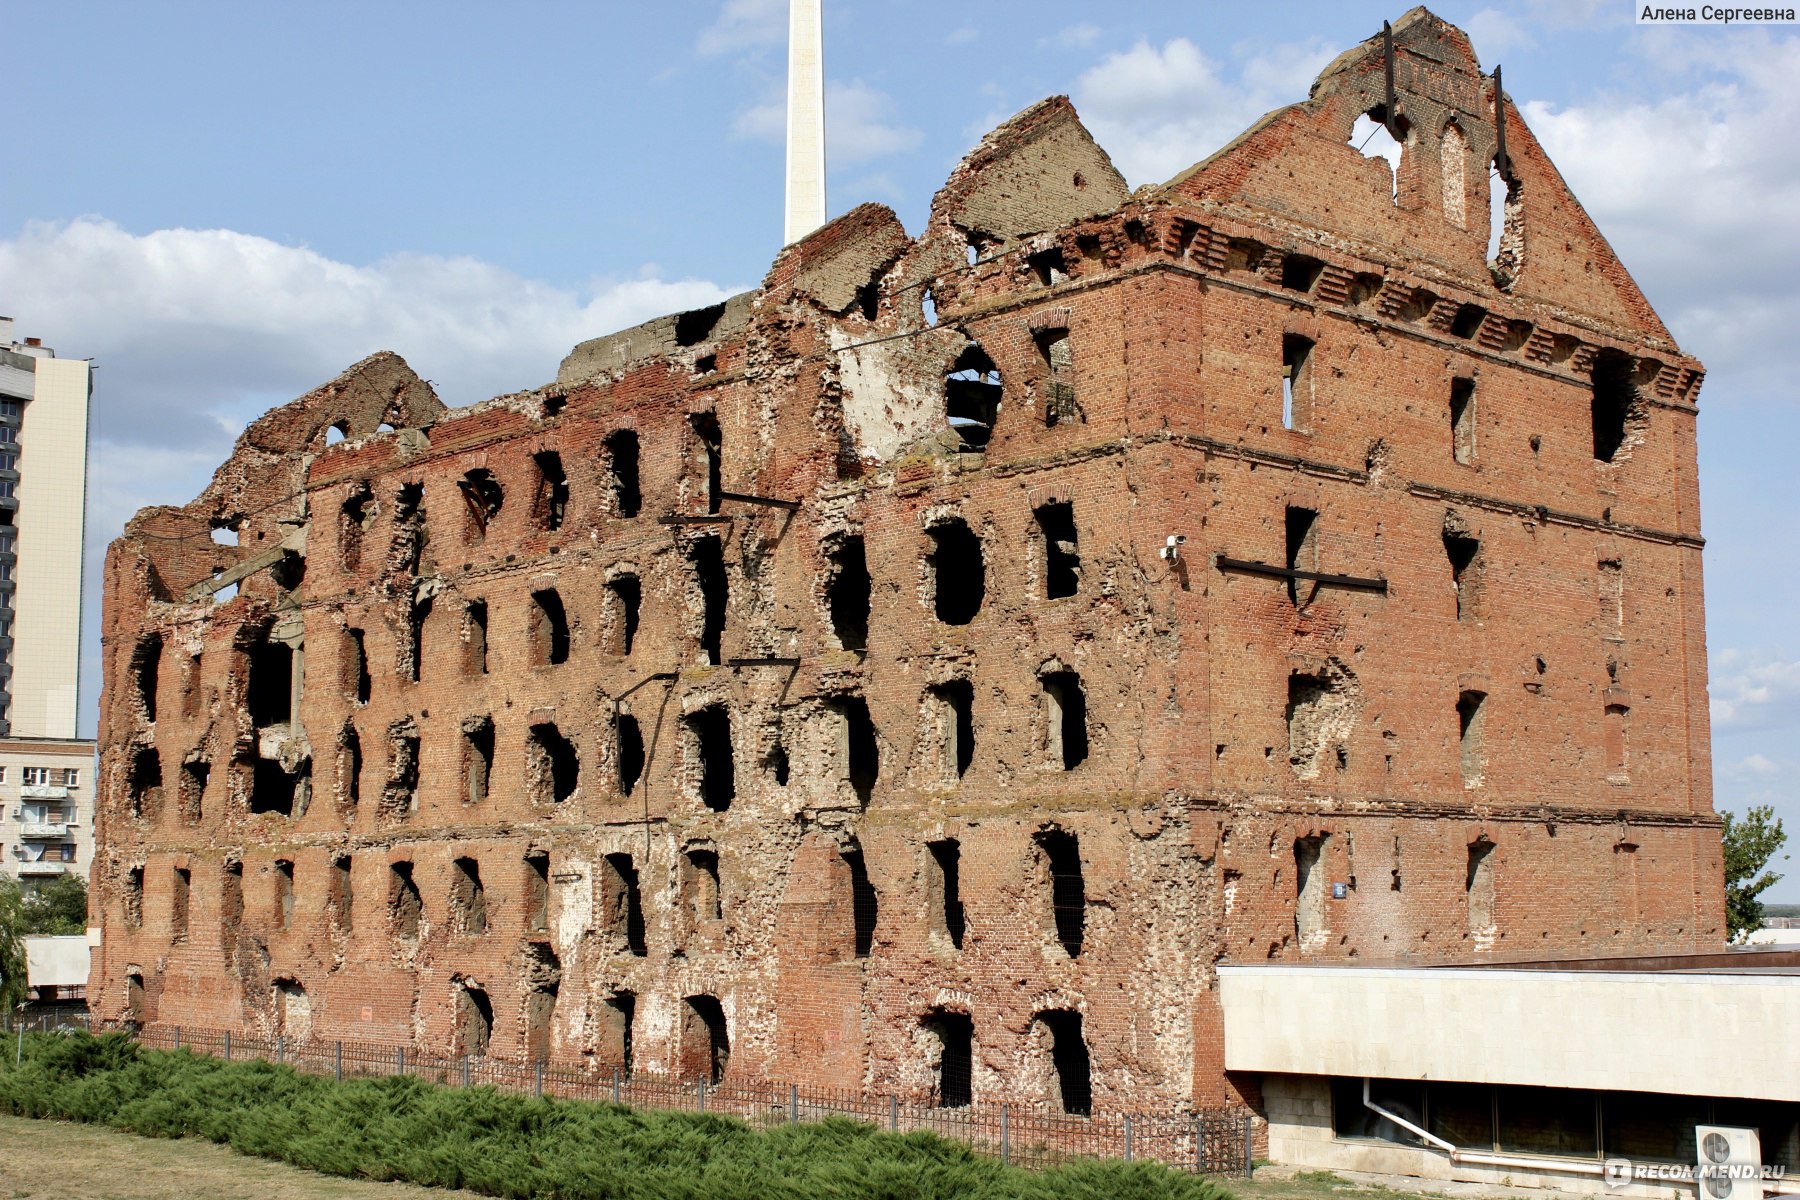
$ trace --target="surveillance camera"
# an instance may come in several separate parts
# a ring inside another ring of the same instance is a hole
[[[1166,539],[1166,545],[1170,547],[1175,547],[1184,545],[1187,539],[1185,535],[1173,534]]]

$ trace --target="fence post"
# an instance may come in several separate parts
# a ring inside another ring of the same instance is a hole
[[[890,1093],[890,1132],[898,1132],[898,1104],[897,1095]]]
[[[174,1040],[173,1049],[179,1051],[181,1047],[181,1028],[178,1024],[174,1029]]]
[[[336,1081],[341,1083],[343,1078],[343,1060],[342,1043],[339,1039],[335,1044],[335,1077]]]
[[[540,1058],[534,1061],[534,1096],[541,1099],[543,1091],[544,1060]]]
[[[405,1048],[404,1045],[397,1047],[397,1074],[404,1075],[406,1071],[405,1062]]]
[[[1246,1115],[1242,1118],[1243,1138],[1243,1171],[1246,1176],[1251,1175],[1254,1161],[1254,1148],[1253,1119],[1250,1115]]]
[[[621,1100],[621,1072],[619,1067],[615,1067],[613,1074],[612,1085],[612,1102],[616,1105],[620,1104]]]
[[[231,1060],[231,1035],[229,1030],[224,1031],[224,1060],[228,1062]]]
[[[1194,1169],[1197,1174],[1204,1172],[1204,1147],[1202,1131],[1203,1127],[1201,1118],[1197,1113],[1193,1119],[1195,1150],[1195,1160]]]
[[[789,1123],[798,1123],[798,1102],[797,1085],[790,1084],[789,1095]]]
[[[1127,1113],[1123,1118],[1124,1150],[1124,1161],[1131,1162],[1133,1157],[1133,1133],[1131,1116]]]
[[[703,1076],[697,1082],[698,1111],[702,1113],[706,1112],[706,1095],[707,1081]]]
[[[282,1063],[285,1059],[285,1034],[278,1034],[276,1044],[276,1059],[277,1063]]]
[[[1001,1162],[1006,1165],[1010,1159],[1009,1120],[1009,1105],[1003,1103],[1001,1113]]]
[[[461,1059],[460,1086],[466,1089],[469,1087],[470,1075],[470,1060],[469,1056],[466,1052]]]

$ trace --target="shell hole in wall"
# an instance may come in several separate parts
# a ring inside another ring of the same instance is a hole
[[[1394,137],[1384,122],[1385,106],[1378,105],[1356,119],[1352,126],[1348,143],[1366,157],[1384,160],[1388,164],[1390,180],[1390,197],[1393,203],[1398,204],[1398,181],[1404,154],[1404,144]]]

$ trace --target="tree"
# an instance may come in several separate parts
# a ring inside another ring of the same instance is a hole
[[[8,1012],[24,999],[27,988],[26,961],[23,940],[24,916],[19,884],[10,878],[0,878],[0,1013]]]
[[[1765,909],[1758,897],[1781,879],[1782,875],[1765,869],[1786,843],[1786,835],[1780,820],[1774,817],[1772,806],[1752,806],[1741,819],[1728,812],[1723,813],[1723,842],[1726,912],[1729,941],[1740,943],[1764,925]],[[1789,855],[1779,854],[1780,859],[1786,860]]]
[[[28,935],[50,935],[63,936],[84,934],[87,926],[87,888],[84,880],[74,874],[64,874],[37,886],[23,897],[24,933]]]

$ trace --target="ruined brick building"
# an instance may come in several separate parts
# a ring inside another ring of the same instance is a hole
[[[1682,353],[1458,30],[1418,9],[1328,66],[1312,91],[1179,177],[1132,193],[1064,98],[1045,100],[992,132],[952,174],[915,239],[884,206],[862,205],[781,252],[757,291],[576,346],[551,385],[450,411],[400,358],[381,353],[252,424],[198,500],[139,512],[107,556],[101,824],[93,906],[103,934],[90,995],[103,1017],[900,1092],[1097,1107],[1209,1106],[1255,1092],[1221,1065],[1216,963],[1321,959],[1422,962],[1714,946],[1722,939],[1720,840],[1711,805],[1695,434],[1700,365]],[[1346,140],[1365,114],[1401,139],[1399,171]],[[1490,184],[1505,191],[1490,255]]]

